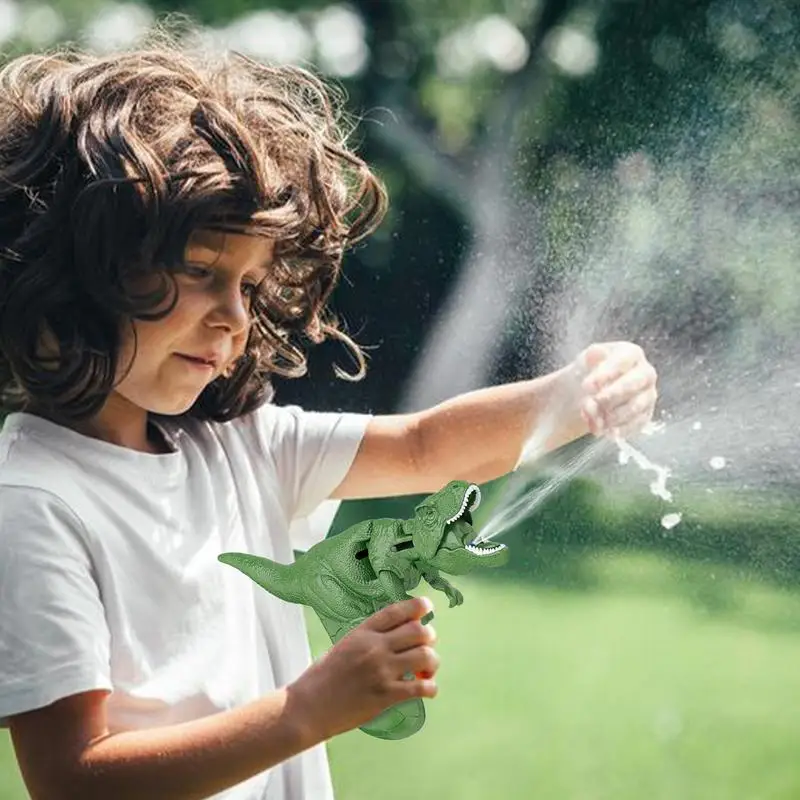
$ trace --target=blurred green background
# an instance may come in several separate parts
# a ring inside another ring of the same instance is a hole
[[[441,688],[421,735],[389,744],[353,732],[329,743],[335,787],[344,800],[419,798],[788,800],[800,797],[800,720],[790,699],[800,697],[800,548],[797,445],[800,311],[800,65],[797,58],[800,11],[795,0],[364,0],[342,4],[321,1],[213,0],[110,3],[99,0],[0,0],[0,40],[5,57],[71,40],[100,51],[133,45],[164,12],[180,12],[196,23],[190,34],[206,46],[232,47],[255,57],[312,65],[345,88],[360,150],[387,182],[393,206],[372,241],[350,255],[334,308],[371,357],[368,376],[357,385],[334,380],[331,365],[342,353],[330,344],[312,354],[308,378],[278,382],[278,400],[308,407],[383,412],[421,408],[463,390],[547,371],[595,339],[631,338],[644,344],[661,375],[661,405],[668,434],[649,443],[651,457],[673,469],[676,503],[669,507],[648,493],[646,473],[614,464],[613,447],[573,475],[568,466],[585,442],[525,470],[531,492],[555,476],[555,491],[502,535],[512,549],[512,563],[498,573],[455,579],[467,601],[452,611],[436,596]],[[415,497],[343,504],[333,524],[334,533],[361,518],[411,515]],[[0,733],[0,800],[25,797],[6,735]],[[505,480],[485,486],[479,524],[503,503]],[[707,461],[724,443],[731,469],[708,471]],[[316,653],[328,644],[315,618],[308,616]],[[677,528],[659,524],[667,510],[684,514]]]

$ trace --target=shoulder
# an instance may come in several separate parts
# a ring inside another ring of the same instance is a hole
[[[74,472],[69,462],[47,446],[46,442],[36,437],[22,435],[19,429],[12,425],[6,425],[0,432],[0,508],[0,512],[20,512],[27,508],[67,506],[63,496],[69,493],[69,487],[72,483],[71,476]]]
[[[358,452],[372,416],[347,412],[310,411],[295,405],[278,405],[270,402],[249,413],[229,422],[218,424],[190,422],[186,429],[190,437],[211,438],[224,450],[228,464],[234,473],[242,475],[244,471],[262,476],[266,470],[288,518],[295,520],[308,517],[319,509],[323,516],[313,522],[313,527],[328,530],[330,507],[322,510],[321,504],[332,497],[335,489],[344,480]],[[301,537],[307,547],[316,536],[307,537],[304,532]]]
[[[86,542],[86,531],[80,515],[81,495],[80,471],[63,453],[48,447],[46,441],[35,436],[22,435],[22,431],[13,424],[4,426],[0,433],[0,546],[13,548],[18,539],[32,547],[35,541],[50,542],[55,548],[58,542],[69,540],[72,544],[79,543],[82,547]]]
[[[186,418],[179,421],[160,420],[169,431],[179,431],[193,441],[227,448],[244,446],[257,449],[259,456],[266,456],[273,460],[277,457],[286,455],[287,450],[301,452],[307,447],[315,450],[320,446],[342,442],[361,441],[372,415],[347,412],[309,410],[294,404],[283,405],[267,402],[250,412],[227,422],[207,422]]]
[[[31,547],[41,542],[49,543],[54,546],[66,538],[83,546],[86,542],[86,530],[81,520],[72,508],[61,496],[50,490],[33,484],[10,483],[0,483],[0,548],[20,546]]]
[[[19,485],[35,484],[40,480],[37,476],[43,472],[48,473],[53,470],[62,471],[63,463],[54,458],[43,440],[34,436],[26,435],[23,421],[17,418],[17,415],[11,415],[0,429],[0,484]]]

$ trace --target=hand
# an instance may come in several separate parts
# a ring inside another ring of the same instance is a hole
[[[423,625],[421,620],[432,608],[430,600],[424,597],[415,597],[385,607],[368,618],[344,637],[298,678],[290,688],[293,709],[298,717],[298,723],[310,741],[324,741],[334,736],[361,726],[389,707],[412,698],[436,697],[438,689],[433,679],[440,661],[432,646],[436,640],[436,634],[431,625]],[[405,680],[403,676],[410,673],[419,676],[416,680]]]
[[[657,397],[657,373],[646,357],[641,347],[628,341],[592,344],[578,357],[577,362],[583,373],[580,404],[581,414],[591,433],[597,436],[608,434],[624,437],[640,432],[652,418]]]

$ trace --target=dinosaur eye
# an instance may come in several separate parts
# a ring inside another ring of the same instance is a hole
[[[428,507],[423,510],[423,518],[426,523],[430,524],[434,523],[437,519],[437,514],[434,509]]]

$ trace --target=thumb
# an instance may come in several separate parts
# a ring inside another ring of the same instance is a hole
[[[607,358],[609,351],[605,345],[601,344],[593,344],[584,350],[579,358],[580,364],[587,373],[590,372]]]
[[[433,609],[433,604],[427,597],[421,596],[393,603],[374,613],[364,624],[379,632],[386,632],[414,619],[420,619]]]

